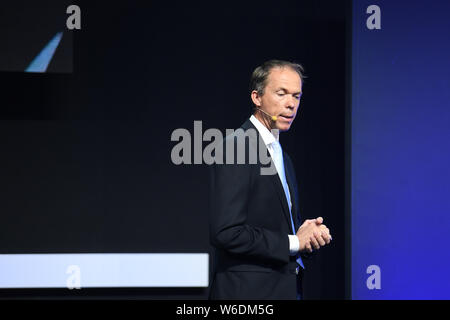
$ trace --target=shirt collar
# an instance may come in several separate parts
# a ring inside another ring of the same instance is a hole
[[[270,131],[253,115],[252,115],[249,120],[251,121],[258,131],[262,138],[266,146],[271,144],[276,141],[279,141],[279,132],[278,130],[274,132],[274,134]]]

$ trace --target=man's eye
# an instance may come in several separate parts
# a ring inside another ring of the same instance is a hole
[[[277,95],[281,97],[285,95],[282,93],[277,93]]]
[[[294,96],[298,101],[300,98],[300,96]]]

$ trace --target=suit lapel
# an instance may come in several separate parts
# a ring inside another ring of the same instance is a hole
[[[279,198],[281,202],[283,208],[283,212],[290,231],[291,231],[292,227],[291,225],[291,221],[288,204],[286,196],[280,179],[278,173],[277,174],[271,175],[270,178],[274,184],[274,186],[277,192]]]
[[[277,172],[275,174],[267,176],[272,182],[282,206],[283,210],[283,214],[285,217],[289,230],[292,229],[291,225],[291,221],[288,204],[281,181]],[[262,138],[259,132],[249,119],[240,127],[246,130],[252,128],[258,132],[258,140],[253,143],[257,143],[257,151],[258,149],[258,141],[262,139]],[[275,165],[271,157],[271,166],[275,167]],[[288,185],[292,196],[292,187],[291,189],[288,179]],[[267,146],[265,150],[270,157]],[[285,172],[287,176],[287,172],[285,168]],[[283,155],[283,160],[285,164],[285,162]],[[291,195],[291,202],[293,200]],[[258,155],[258,161],[259,159],[259,153]],[[294,209],[294,207],[291,208]]]
[[[282,206],[283,210],[283,214],[290,230],[292,229],[291,222],[291,217],[289,211],[289,207],[280,178],[277,173],[267,176],[272,182]],[[283,154],[283,159],[286,176],[286,179],[288,183],[289,191],[291,195],[292,207],[292,213],[295,213],[296,204],[294,198],[294,192],[289,176],[286,166],[285,156]],[[242,129],[246,130],[252,128],[258,132],[258,141],[250,140],[257,145],[256,151],[259,147],[257,142],[263,139],[262,138],[259,132],[250,120],[251,119],[247,119],[241,127]],[[271,158],[270,162],[271,166],[275,167],[275,164]],[[269,157],[270,157],[269,151],[266,146],[265,149]],[[295,218],[294,219],[294,224],[298,224]],[[295,225],[296,231],[297,229],[297,225]],[[259,153],[258,155],[258,161],[259,159]]]
[[[293,174],[289,168],[289,166],[286,166],[286,155],[283,151],[283,156],[286,175],[286,177],[288,185],[291,198],[292,206],[292,214],[294,221],[296,231],[298,229],[300,225],[299,221],[299,217],[297,215],[297,199],[296,195],[297,189],[296,191],[294,187],[294,183],[293,183],[295,178]]]

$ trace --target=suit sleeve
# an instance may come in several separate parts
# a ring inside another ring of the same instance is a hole
[[[287,234],[250,225],[246,223],[251,181],[252,169],[251,165],[225,164],[216,164],[211,166],[211,195],[210,202],[211,206],[210,219],[210,238],[213,245],[230,253],[242,255],[253,258],[265,260],[265,262],[286,263],[289,261],[289,240]]]

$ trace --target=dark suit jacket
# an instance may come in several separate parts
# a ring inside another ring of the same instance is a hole
[[[292,234],[288,203],[278,174],[270,175],[261,175],[259,170],[262,166],[259,155],[256,165],[248,163],[250,153],[258,151],[258,145],[263,147],[268,155],[268,149],[262,144],[258,144],[258,139],[262,139],[258,132],[256,139],[251,137],[243,139],[243,133],[237,131],[224,139],[224,143],[231,139],[237,146],[245,140],[246,164],[236,164],[236,152],[234,152],[234,164],[211,164],[210,215],[210,240],[215,249],[213,269],[213,278],[210,289],[210,299],[296,299],[296,266],[295,257],[290,256],[288,234]],[[296,230],[299,226],[298,190],[293,165],[288,155],[283,153],[286,176],[291,196],[293,216]],[[249,119],[240,127],[244,130],[251,128],[257,131]],[[222,158],[226,157],[226,151]]]

